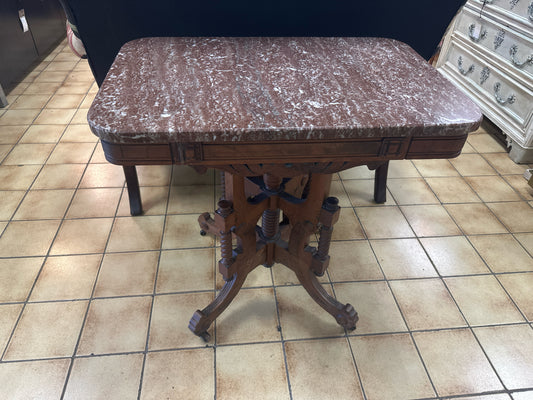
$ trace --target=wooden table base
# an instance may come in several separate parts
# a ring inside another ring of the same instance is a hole
[[[241,288],[248,274],[259,265],[270,267],[277,262],[282,264],[294,271],[298,279],[314,301],[334,317],[341,326],[349,330],[353,330],[358,319],[355,309],[349,304],[344,305],[329,295],[315,277],[324,274],[329,263],[329,248],[333,226],[338,219],[340,209],[336,197],[327,197],[331,181],[331,174],[310,174],[304,196],[300,198],[285,190],[285,183],[289,180],[270,174],[264,174],[262,179],[254,179],[261,189],[255,196],[249,196],[245,189],[245,180],[244,176],[225,174],[231,181],[227,182],[226,199],[220,201],[213,220],[208,212],[199,217],[200,228],[219,237],[221,244],[221,258],[219,262],[219,270],[225,280],[225,284],[213,302],[201,311],[197,310],[190,320],[189,327],[195,334],[207,341],[211,338],[207,331],[211,324],[229,305]],[[317,248],[309,246],[309,236],[318,232],[319,240]],[[280,212],[284,219],[280,222]],[[261,226],[257,225],[261,217]],[[236,238],[236,247],[232,244]]]

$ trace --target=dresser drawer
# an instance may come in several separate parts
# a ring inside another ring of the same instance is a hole
[[[474,46],[481,46],[493,55],[499,56],[509,72],[524,76],[520,78],[528,79],[533,82],[533,38],[525,36],[509,29],[504,25],[487,16],[479,17],[479,13],[466,7],[458,18],[455,29],[456,34],[460,35]]]
[[[445,63],[441,67],[452,79],[460,84],[480,105],[486,115],[497,113],[518,128],[522,137],[531,121],[533,110],[533,92],[527,88],[505,75],[479,52],[454,38],[450,45]]]
[[[469,0],[470,3],[478,7],[482,7],[484,2],[485,4],[484,9],[489,10],[493,10],[499,13],[504,17],[512,19],[530,27],[533,27],[533,0]]]

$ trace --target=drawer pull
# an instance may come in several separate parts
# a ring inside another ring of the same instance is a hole
[[[487,31],[481,27],[477,31],[476,28],[476,24],[471,24],[468,29],[468,33],[471,40],[475,42],[478,42],[486,37],[487,33]]]
[[[532,20],[533,22],[533,0],[528,7],[528,16],[531,22]]]
[[[461,74],[465,76],[475,71],[475,66],[473,63],[466,71],[463,67],[463,61],[462,56],[459,56],[457,64],[458,64],[458,70]]]
[[[488,67],[484,67],[481,72],[480,75],[480,83],[482,86],[485,82],[490,76],[490,70]]]
[[[511,59],[514,65],[518,67],[522,67],[527,64],[533,64],[533,54],[527,57],[525,61],[522,62],[517,59],[516,56],[518,49],[517,45],[512,45],[510,48],[510,53]]]
[[[504,105],[509,104],[513,104],[516,99],[516,95],[512,94],[505,99],[500,95],[500,92],[501,84],[498,82],[494,84],[494,94],[495,98],[499,104]]]

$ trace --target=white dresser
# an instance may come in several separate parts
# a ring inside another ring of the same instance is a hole
[[[485,116],[502,129],[511,148],[510,157],[517,163],[533,163],[533,0],[468,0],[445,38],[437,64],[438,70],[462,89],[479,105]]]

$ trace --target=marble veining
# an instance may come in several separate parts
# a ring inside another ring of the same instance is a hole
[[[132,41],[122,47],[88,113],[88,120],[93,132],[103,140],[119,143],[213,142],[346,139],[360,137],[446,135],[457,135],[471,131],[479,124],[481,114],[477,106],[404,43],[389,39],[373,38],[145,38]]]

